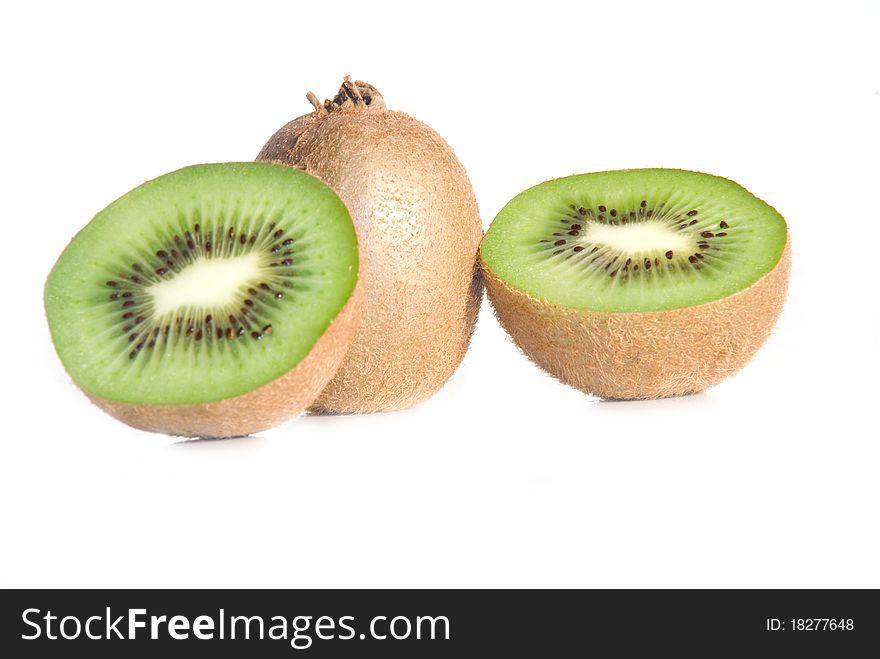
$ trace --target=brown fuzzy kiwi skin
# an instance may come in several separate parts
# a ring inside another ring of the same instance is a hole
[[[537,365],[560,380],[587,393],[609,399],[652,399],[696,393],[717,384],[743,367],[767,339],[782,309],[786,296],[791,265],[789,238],[775,268],[749,287],[733,295],[700,305],[659,312],[613,313],[569,309],[533,297],[510,286],[495,275],[481,259],[489,299],[500,322],[524,353]]]
[[[303,360],[285,374],[250,392],[228,399],[201,404],[181,405],[138,405],[107,400],[85,392],[92,402],[115,418],[138,429],[178,436],[215,438],[245,436],[273,427],[298,415],[313,403],[342,362],[354,337],[363,302],[363,287],[358,284],[347,302]]]
[[[445,383],[462,360],[470,341],[483,292],[476,256],[483,233],[474,192],[465,171],[448,144],[429,127],[404,113],[387,110],[374,87],[347,79],[336,98],[321,105],[311,93],[308,97],[316,111],[287,124],[268,141],[256,159],[302,168],[331,187],[349,208],[359,236],[361,251],[361,274],[365,287],[364,312],[352,347],[339,371],[311,409],[323,413],[361,413],[407,408],[429,397]]]

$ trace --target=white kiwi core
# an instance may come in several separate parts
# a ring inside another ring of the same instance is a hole
[[[260,274],[260,253],[252,252],[232,257],[216,259],[200,257],[171,279],[165,280],[148,287],[147,292],[152,299],[156,316],[160,317],[186,309],[218,309],[233,304],[240,296],[241,289]]]
[[[614,225],[594,223],[589,224],[587,232],[583,238],[584,242],[603,245],[626,254],[652,253],[656,251],[667,251],[682,252],[693,251],[695,244],[694,240],[688,235],[675,230],[666,222],[654,221],[649,221],[624,225]]]

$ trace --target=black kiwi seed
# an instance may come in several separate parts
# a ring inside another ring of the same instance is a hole
[[[670,250],[666,252],[665,255],[666,258],[671,260],[673,258],[674,254],[672,250]]]
[[[693,264],[694,263],[696,263],[698,259],[693,255],[692,255],[688,257],[688,261]]]
[[[579,214],[583,216],[585,216],[587,213],[587,209],[583,207],[581,207],[577,209]]]
[[[727,233],[725,232],[721,232],[716,234],[714,234],[718,237],[722,237],[727,236]]]
[[[599,205],[598,208],[599,211],[603,213],[606,212],[606,207],[603,205]]]
[[[714,237],[714,234],[712,232],[706,231],[702,231],[700,235],[705,238],[710,238]]]
[[[694,216],[698,214],[698,211],[696,210],[692,210],[687,213],[687,216],[691,216],[690,217]]]
[[[729,228],[729,225],[725,222],[727,221],[722,220],[719,225],[721,227],[719,228],[725,229]]]
[[[562,239],[558,240],[554,243],[554,246],[561,246],[566,244],[566,240]]]
[[[646,208],[647,206],[647,202],[646,200],[642,200],[640,204],[641,209],[642,208]]]
[[[584,250],[584,247],[579,245],[573,247],[573,251],[576,252],[580,252]]]

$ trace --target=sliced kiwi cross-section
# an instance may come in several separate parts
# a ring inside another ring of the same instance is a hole
[[[141,185],[100,212],[69,244],[49,276],[45,291],[46,310],[55,347],[72,380],[102,407],[135,426],[182,435],[240,435],[263,429],[293,416],[311,403],[338,368],[355,328],[355,290],[358,277],[357,239],[349,213],[337,196],[325,185],[302,171],[257,162],[191,166]]]
[[[549,181],[519,194],[496,216],[480,248],[490,297],[502,323],[530,358],[558,377],[588,392],[611,398],[649,398],[695,392],[717,382],[745,364],[767,337],[784,301],[789,267],[787,229],[783,218],[771,207],[728,179],[680,170],[649,169],[594,173]]]

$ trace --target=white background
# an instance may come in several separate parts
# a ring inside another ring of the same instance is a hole
[[[880,69],[878,2],[446,2],[434,4],[405,2],[212,3],[6,3],[0,16],[2,241],[2,443],[0,447],[0,586],[503,587],[880,587],[880,434],[877,429],[880,382]],[[107,203],[149,178],[192,163],[251,159],[278,126],[309,109],[304,92],[330,97],[346,73],[377,85],[389,105],[427,122],[450,142],[472,177],[485,226],[510,197],[544,179],[581,172],[652,165],[700,170],[733,178],[776,207],[789,221],[795,257],[789,300],[774,335],[751,364],[736,377],[701,395],[655,402],[604,403],[557,383],[522,358],[485,305],[470,350],[451,382],[431,400],[409,411],[358,417],[302,418],[250,439],[187,442],[128,429],[90,405],[67,379],[52,349],[42,310],[42,282],[70,237]]]

